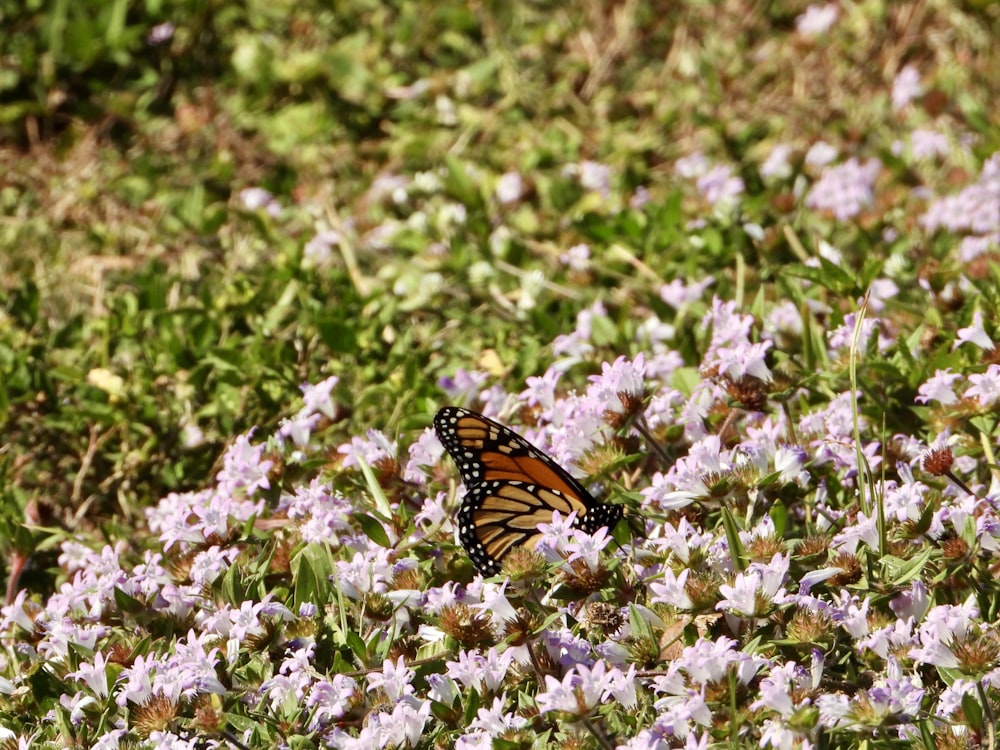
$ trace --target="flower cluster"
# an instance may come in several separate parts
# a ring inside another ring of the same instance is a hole
[[[440,385],[453,397],[500,417],[520,406],[536,421],[524,434],[569,467],[608,479],[624,454],[640,460],[636,491],[622,494],[631,523],[586,534],[557,512],[537,523],[537,539],[507,556],[497,582],[472,576],[455,534],[441,447],[429,430],[411,440],[408,461],[397,462],[397,446],[377,431],[342,442],[334,475],[286,482],[282,467],[308,463],[335,412],[335,379],[303,388],[303,409],[263,441],[252,432],[231,443],[212,488],[168,495],[147,514],[159,546],[132,563],[127,544],[94,552],[75,542],[64,543],[60,562],[70,578],[41,605],[20,596],[3,610],[2,631],[14,649],[5,680],[12,695],[41,664],[66,685],[50,716],[60,717],[94,747],[113,748],[132,740],[187,748],[229,735],[246,747],[276,742],[267,727],[280,725],[329,747],[415,747],[427,741],[479,749],[499,740],[526,744],[542,730],[638,749],[711,742],[722,722],[764,747],[812,747],[823,734],[885,732],[910,741],[931,726],[943,736],[968,718],[967,707],[1000,689],[1000,635],[982,612],[983,594],[956,598],[933,582],[947,576],[986,581],[1000,546],[1000,500],[961,441],[954,440],[955,421],[993,407],[1000,394],[1000,367],[994,362],[967,374],[941,368],[917,387],[916,401],[951,413],[952,429],[928,444],[904,435],[875,439],[868,419],[854,415],[860,392],[813,400],[801,390],[795,408],[773,408],[778,375],[772,342],[804,328],[791,309],[769,318],[781,331],[708,294],[708,281],[668,292],[678,305],[701,307],[701,377],[682,390],[676,386],[685,361],[653,319],[635,335],[649,350],[603,364],[579,393],[562,389],[565,367],[554,367],[509,395],[480,373],[460,371]],[[556,349],[582,361],[600,350],[592,333],[607,311],[595,305]],[[994,330],[978,310],[956,334],[955,352],[992,352]],[[606,479],[602,489],[614,501],[616,480]]]

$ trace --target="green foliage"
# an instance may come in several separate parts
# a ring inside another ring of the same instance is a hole
[[[783,302],[792,306],[803,326],[775,334],[767,361],[777,376],[767,397],[775,413],[819,411],[850,388],[847,349],[831,346],[828,332],[852,328],[859,301],[875,281],[891,278],[899,287],[879,314],[893,329],[874,331],[857,358],[856,384],[865,432],[925,438],[951,428],[975,447],[996,444],[997,419],[965,403],[952,411],[915,403],[918,388],[939,370],[982,372],[993,355],[954,348],[955,332],[980,311],[995,325],[1000,301],[996,256],[960,263],[955,233],[921,230],[926,195],[947,195],[969,182],[997,147],[997,15],[987,3],[927,8],[919,17],[901,18],[891,4],[863,3],[821,40],[792,37],[797,9],[688,3],[486,3],[353,0],[347,3],[0,0],[0,158],[0,429],[0,545],[20,585],[44,597],[65,578],[55,552],[67,539],[125,543],[137,559],[149,541],[142,512],[167,493],[205,487],[219,471],[218,457],[237,434],[272,434],[305,383],[337,375],[339,411],[318,429],[329,451],[293,468],[266,495],[272,503],[303,473],[338,460],[337,446],[373,427],[400,438],[398,461],[445,397],[437,383],[461,370],[483,373],[485,384],[515,393],[559,359],[560,388],[581,391],[601,362],[655,348],[645,323],[653,317],[674,329],[671,385],[687,398],[705,379],[698,367],[715,334],[703,326],[714,295],[756,316],[754,331]],[[239,536],[245,553],[214,586],[219,601],[235,604],[272,594],[292,606],[320,606],[317,660],[339,674],[378,666],[391,648],[381,624],[362,632],[335,584],[332,552],[316,544],[294,549],[249,524]],[[882,159],[875,204],[848,222],[806,207],[803,195],[819,176],[803,153],[821,139],[847,155]],[[872,586],[899,587],[931,570],[935,581],[966,581],[988,614],[999,605],[974,557],[945,562],[929,551],[908,558],[883,552],[866,561]],[[411,519],[398,475],[383,488],[384,469],[367,466],[361,485],[374,502],[351,515],[358,534],[385,548]],[[712,205],[676,165],[697,150],[731,167],[744,184],[739,206]],[[794,512],[804,493],[770,475],[757,478],[779,538],[802,531]],[[630,480],[620,495],[636,502],[641,481],[666,465],[631,452],[608,460],[600,481]],[[119,614],[155,638],[172,638],[190,624],[159,619],[145,601],[114,589]],[[228,706],[224,723],[251,745],[315,746],[311,736],[286,736]],[[55,709],[64,688],[46,669],[31,668],[22,710],[40,717]],[[905,154],[906,140],[916,129],[935,129],[972,147],[922,162]],[[910,61],[921,69],[927,92],[903,113],[890,106],[891,76]],[[431,707],[448,729],[431,741],[445,744],[488,700],[473,690],[456,705]],[[751,562],[744,519],[725,506],[719,514],[737,569]],[[553,355],[552,341],[585,326],[593,356]],[[762,167],[775,145],[794,145],[788,174],[770,177]],[[831,473],[823,486],[836,510],[853,509],[852,489]],[[248,691],[271,675],[263,659],[233,668]],[[676,424],[658,435],[666,460],[682,456],[686,437]],[[710,278],[709,293],[678,303],[663,288]],[[338,234],[326,261],[309,256],[310,242],[325,231]],[[266,187],[277,209],[248,207],[241,190]],[[588,184],[580,175],[590,161],[610,168],[607,185]],[[631,626],[654,647],[661,636],[630,606]],[[509,173],[524,179],[519,197],[503,201],[497,185]],[[83,745],[65,708],[58,707],[56,732]],[[575,269],[563,256],[582,243],[591,252],[585,270]],[[729,501],[743,485],[726,475],[712,488]],[[963,710],[972,729],[988,722],[967,695]],[[472,577],[467,561],[456,558],[446,570],[457,581]],[[933,523],[928,504],[910,530],[925,536]],[[985,459],[973,479],[988,484],[997,468]],[[173,34],[154,44],[149,33],[169,21]],[[553,726],[538,726],[539,738],[569,736]],[[978,551],[974,526],[955,535]],[[722,431],[726,419],[713,411],[704,425]],[[920,725],[929,748],[933,726]],[[145,639],[129,658],[150,651]]]

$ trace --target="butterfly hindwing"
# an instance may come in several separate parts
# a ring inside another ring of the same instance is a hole
[[[499,573],[501,560],[516,546],[534,546],[540,534],[537,526],[551,521],[553,512],[557,511],[564,517],[576,511],[578,527],[591,534],[603,526],[612,527],[622,515],[621,506],[600,504],[564,469],[544,453],[504,426],[472,411],[456,407],[444,407],[435,416],[434,425],[438,437],[457,465],[466,489],[466,496],[458,515],[459,539],[477,568],[487,576]]]

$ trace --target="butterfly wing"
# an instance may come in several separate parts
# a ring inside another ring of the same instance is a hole
[[[595,500],[576,479],[544,453],[504,426],[472,411],[456,407],[445,407],[436,414],[434,422],[437,435],[458,466],[467,494],[458,515],[459,539],[477,568],[487,576],[499,573],[501,560],[515,546],[534,546],[540,536],[538,525],[551,522],[554,510],[565,516],[576,511],[578,527],[591,534],[603,526],[612,527],[623,514],[620,506],[602,504]]]

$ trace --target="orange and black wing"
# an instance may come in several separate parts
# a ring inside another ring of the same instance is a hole
[[[496,575],[500,570],[502,558],[515,546],[534,546],[539,536],[538,525],[551,522],[554,510],[565,516],[575,511],[577,516],[576,526],[591,534],[603,527],[611,528],[622,516],[622,506],[601,504],[593,498],[581,484],[547,455],[504,426],[472,411],[455,407],[445,407],[438,412],[433,421],[437,435],[456,463],[467,491],[463,504],[458,514],[459,539],[477,568],[486,575]]]

